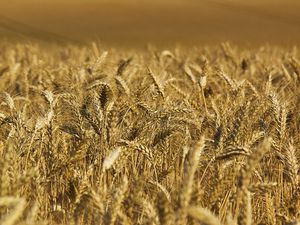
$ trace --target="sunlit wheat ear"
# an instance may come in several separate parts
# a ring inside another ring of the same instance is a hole
[[[199,83],[202,89],[204,89],[206,87],[207,83],[207,76],[204,76],[200,77]]]
[[[299,82],[300,78],[300,64],[296,58],[292,57],[290,60],[290,64],[293,69],[295,74],[296,74],[298,82]]]
[[[209,114],[208,111],[206,100],[204,92],[204,90],[207,84],[207,76],[202,76],[201,78],[200,76],[199,83],[201,93],[201,97],[204,104],[205,110],[207,115]]]
[[[130,59],[124,60],[122,59],[119,63],[117,71],[117,75],[116,73],[117,76],[122,76],[126,69],[129,65],[133,58],[128,58]]]
[[[44,128],[50,124],[54,116],[54,112],[51,110],[44,116],[46,117],[41,117],[37,119],[35,126],[35,131],[38,131]]]
[[[289,83],[292,79],[292,77],[284,64],[282,64],[281,67],[282,70],[284,75],[286,78]]]
[[[292,143],[290,143],[287,148],[286,152],[285,153],[285,157],[284,162],[286,166],[286,173],[290,180],[293,186],[294,191],[295,189],[299,183],[299,174],[298,176],[299,171],[299,167],[298,160],[296,154],[296,150]]]
[[[3,99],[4,101],[9,108],[10,110],[14,110],[15,108],[14,100],[13,99],[9,93],[5,92],[2,93]]]
[[[256,88],[251,82],[247,80],[246,83],[250,88],[252,90],[256,97],[260,97],[259,96],[258,92]]]
[[[127,96],[130,96],[130,90],[128,86],[125,81],[124,81],[122,77],[118,76],[116,76],[115,79],[117,84],[123,89]]]
[[[118,213],[121,209],[122,203],[125,197],[125,195],[128,189],[128,178],[125,176],[124,175],[122,182],[119,187],[117,187],[112,197],[111,204],[106,213],[104,216],[104,224],[107,224],[112,225],[116,223]]]
[[[249,191],[247,190],[245,190],[244,194],[243,192],[243,196],[242,203],[241,212],[238,219],[239,224],[244,225],[251,225],[252,223],[252,212],[251,199],[251,195]]]
[[[164,186],[157,182],[151,181],[150,182],[150,183],[156,185],[162,192],[165,196],[166,199],[170,202],[171,202],[171,196],[169,192]]]
[[[95,57],[98,58],[99,58],[100,54],[98,47],[96,42],[92,42],[92,49]]]
[[[118,158],[122,151],[122,149],[123,148],[119,147],[117,148],[110,153],[104,160],[103,165],[103,172],[104,172],[112,167],[115,162]]]
[[[161,96],[163,98],[165,98],[165,96],[162,84],[159,81],[157,77],[155,77],[155,76],[150,68],[147,68],[149,77],[150,77],[157,91]]]
[[[225,190],[232,185],[235,181],[237,174],[239,173],[240,167],[239,165],[235,165],[229,172],[230,173],[226,173],[225,176],[220,179],[214,188],[211,194],[210,193],[209,205],[210,205],[214,206],[215,204],[222,194],[224,194],[224,190]]]
[[[224,224],[229,225],[238,225],[238,223],[236,219],[234,219],[231,212],[228,212],[227,216],[226,217],[226,223]]]
[[[237,85],[235,81],[228,76],[222,69],[219,69],[217,73],[217,75],[221,77],[228,85],[229,87],[230,85],[231,90],[235,90],[237,89]]]
[[[187,63],[185,63],[183,68],[184,70],[184,71],[188,77],[192,82],[193,83],[195,84],[196,83],[196,79],[192,71]]]
[[[249,156],[250,154],[248,149],[243,147],[236,147],[228,146],[225,150],[216,156],[216,160],[224,160],[229,159],[233,157],[240,156]]]
[[[161,53],[160,57],[162,58],[167,57],[169,57],[175,59],[176,57],[175,56],[171,51],[167,50],[163,50]]]
[[[113,97],[113,92],[111,88],[108,84],[102,84],[100,87],[99,91],[98,89],[98,95],[101,106],[103,110],[105,110],[112,99]]]
[[[145,211],[147,217],[150,223],[151,222],[153,224],[158,225],[160,224],[159,217],[157,214],[156,210],[154,206],[149,200],[143,199],[142,200],[143,208]]]
[[[277,187],[278,184],[275,182],[266,182],[264,183],[259,183],[251,184],[248,189],[249,189],[249,191],[254,193],[257,192],[266,193],[272,190]]]
[[[187,210],[188,215],[195,219],[195,220],[200,222],[201,224],[214,225],[220,225],[222,224],[219,219],[218,219],[216,215],[215,215],[209,210],[201,207],[195,206],[191,207],[190,206]]]
[[[9,195],[9,192],[11,184],[11,178],[12,177],[8,176],[7,171],[9,171],[10,167],[9,161],[12,157],[9,155],[5,157],[4,156],[3,160],[0,160],[0,196],[5,196]],[[4,149],[2,145],[1,148],[2,146],[1,152],[1,154]]]
[[[48,103],[49,103],[50,106],[53,106],[54,100],[54,96],[52,92],[47,90],[43,92],[43,95]]]
[[[37,131],[47,126],[48,122],[46,118],[38,118],[35,125],[35,131]]]
[[[163,50],[160,55],[159,58],[159,60],[161,67],[165,67],[167,65],[166,62],[167,62],[166,59],[169,59],[167,58],[174,60],[175,62],[176,58],[175,56],[171,51],[167,50]]]
[[[193,147],[189,152],[184,165],[184,173],[182,182],[181,187],[179,199],[178,221],[176,222],[180,223],[184,223],[186,219],[186,210],[189,205],[190,200],[193,189],[194,175],[196,171],[199,161],[201,155],[205,146],[205,139],[203,135],[201,138]]]
[[[96,61],[96,62],[98,66],[104,63],[107,58],[108,54],[108,51],[104,51],[101,55]]]
[[[75,224],[79,224],[81,222],[79,221],[84,214],[88,212],[88,206],[92,198],[90,188],[88,183],[87,178],[85,178],[80,187],[79,192],[77,196],[75,204],[73,213],[73,217],[75,222]]]
[[[183,99],[188,99],[189,97],[189,95],[174,84],[171,83],[170,87],[171,86],[173,88],[175,92],[179,94],[179,95],[183,97]]]
[[[249,157],[246,164],[245,165],[241,170],[238,179],[237,187],[236,202],[237,207],[235,208],[238,210],[239,207],[241,203],[245,201],[245,196],[248,190],[250,183],[251,176],[253,171],[261,159],[262,159],[266,152],[270,151],[272,139],[270,138],[266,138]],[[237,211],[236,213],[235,215],[236,217],[239,215]],[[245,219],[242,216],[242,220]]]
[[[239,184],[238,182],[239,187],[248,187],[250,183],[250,179],[251,173],[256,166],[264,155],[264,154],[270,150],[272,139],[270,138],[266,138],[260,146],[250,155],[248,159],[248,163],[242,169],[240,175]]]
[[[268,192],[265,196],[265,202],[264,206],[265,204],[266,214],[266,219],[268,223],[272,224],[276,224],[276,215],[273,199],[272,197]]]

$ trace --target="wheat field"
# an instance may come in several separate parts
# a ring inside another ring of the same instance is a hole
[[[187,48],[179,46],[168,50],[151,46],[142,49],[126,50],[107,48],[94,42],[80,47],[73,45],[46,48],[42,45],[30,43],[14,44],[1,42],[0,51],[0,225],[77,224],[153,224],[157,225],[190,224],[224,225],[277,224],[300,224],[300,181],[299,176],[300,122],[300,54],[296,47],[265,46],[245,49],[226,43],[210,47]]]

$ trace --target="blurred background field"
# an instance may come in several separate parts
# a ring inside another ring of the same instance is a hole
[[[295,0],[278,1],[280,0],[247,1],[227,0],[223,1],[217,0],[156,0],[152,1],[148,0],[95,0],[75,1],[67,0],[63,1],[53,0],[14,0],[8,1],[0,0],[1,11],[0,24],[0,33],[1,37],[12,39],[37,39],[46,41],[53,40],[73,40],[84,42],[91,39],[114,45],[138,45],[150,42],[159,45],[179,43],[190,44],[213,44],[229,40],[239,44],[263,44],[267,43],[283,45],[291,45],[298,44],[300,40],[300,2]]]

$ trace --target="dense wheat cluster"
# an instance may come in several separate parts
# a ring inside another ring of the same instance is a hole
[[[31,44],[11,45],[3,42],[0,48],[0,186],[0,223],[4,225],[23,224],[154,224],[158,225],[187,224],[231,225],[270,224],[297,224],[300,217],[300,188],[299,169],[300,131],[300,73],[299,54],[296,48],[263,47],[251,50],[238,49],[226,43],[213,48],[203,47],[186,49],[182,47],[168,50],[157,49],[150,46],[142,50],[124,50],[106,49],[94,43],[87,47],[57,46],[51,49]]]

